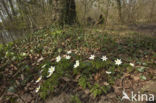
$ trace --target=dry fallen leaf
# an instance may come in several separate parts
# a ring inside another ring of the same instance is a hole
[[[68,82],[72,80],[67,77],[63,77],[62,79],[67,82]]]
[[[24,76],[25,75],[21,74],[21,79],[24,80]]]
[[[110,84],[107,82],[102,83],[106,86],[108,86]]]
[[[37,60],[38,63],[42,61],[44,58],[42,57]]]
[[[75,80],[77,81],[80,77],[81,75],[79,73],[77,76],[76,74]]]
[[[134,81],[139,81],[140,77],[141,76],[137,76],[133,75],[130,77],[132,77]]]
[[[84,91],[86,95],[87,93],[87,96],[90,92],[89,89],[85,89]]]
[[[99,81],[101,76],[100,73],[96,73],[94,77],[94,79],[95,81]]]

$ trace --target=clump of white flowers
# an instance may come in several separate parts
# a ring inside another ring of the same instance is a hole
[[[73,52],[71,50],[66,52],[68,53],[67,54],[62,56],[62,57],[61,59],[61,56],[59,55],[55,58],[57,63],[61,61],[62,58],[63,58],[64,60],[64,58],[68,60],[71,59],[71,55],[69,55]],[[48,75],[46,77],[48,78],[53,74],[55,70],[55,66],[51,66],[48,70]],[[76,68],[80,66],[80,61],[78,60],[76,60],[73,66],[73,68]],[[116,66],[117,64],[118,66],[122,64],[122,63],[121,59],[117,59],[114,61]],[[102,56],[100,59],[103,61],[107,61],[107,59],[108,59],[106,55]],[[89,55],[91,56],[87,59],[91,60],[94,60],[96,56],[94,55]],[[47,66],[49,65],[45,64],[41,67],[42,69],[40,72],[41,74],[42,72],[46,66]],[[42,76],[40,76],[36,81],[36,83],[40,82],[42,78]],[[38,86],[35,91],[37,94],[39,92],[40,88],[40,86]],[[109,75],[113,73],[112,72],[108,70],[109,71],[105,71],[105,73]],[[135,65],[133,63],[129,63],[130,66],[134,67]],[[42,56],[41,59],[39,61],[43,60]],[[24,56],[28,54],[22,54]]]
[[[106,74],[111,74],[111,72],[110,71],[106,71]]]
[[[102,61],[106,61],[108,58],[106,56],[102,56],[101,60],[102,58]]]
[[[115,64],[117,65],[121,65],[122,63],[121,59],[117,59],[116,61],[115,59]]]
[[[74,64],[74,68],[76,68],[80,65],[79,60],[76,60],[76,63]]]
[[[42,76],[40,76],[36,81],[36,83],[40,82],[42,78]]]
[[[40,89],[40,84],[39,87],[36,88],[35,92],[38,93]]]
[[[53,66],[51,66],[48,71],[49,75],[48,73],[47,78],[48,78],[52,75],[55,70],[55,67]]]
[[[136,66],[132,63],[128,64],[133,67]]]
[[[95,56],[96,55],[92,55],[88,58],[91,60],[94,60]]]
[[[57,56],[56,58],[56,62],[59,62],[61,60],[61,56]]]
[[[71,59],[71,56],[69,55],[65,55],[65,57],[67,60]]]

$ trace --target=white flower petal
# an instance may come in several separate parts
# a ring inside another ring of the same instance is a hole
[[[76,63],[79,63],[79,60],[76,60]]]
[[[51,72],[45,77],[49,78],[53,73],[54,72]]]
[[[64,57],[68,60],[71,59],[71,56],[67,55]]]
[[[55,67],[53,66],[51,66],[48,71],[50,73],[55,71]]]
[[[55,67],[53,66],[51,66],[48,71],[49,75],[48,73],[47,78],[48,78],[52,75],[55,70]]]
[[[72,53],[71,49],[70,51],[67,51],[67,54],[71,54]]]
[[[28,54],[26,53],[21,53],[21,56],[26,56]]]
[[[42,76],[40,76],[36,81],[36,83],[40,82],[42,78]]]
[[[80,63],[79,64],[79,60],[76,60],[76,63],[74,64],[74,68],[77,68],[78,67]]]
[[[132,63],[130,63],[130,66],[134,67],[135,65]]]
[[[95,56],[93,55],[92,54],[89,58],[90,60],[94,60]]]
[[[36,88],[35,92],[38,93],[40,89],[40,86]]]
[[[74,68],[77,68],[77,65],[74,65]]]
[[[106,74],[111,74],[111,72],[107,71],[106,70]]]
[[[40,68],[45,68],[46,64],[45,64]]]
[[[115,59],[115,64],[117,65],[121,65],[122,63],[121,59],[117,59],[116,61]]]
[[[57,56],[56,58],[56,62],[59,62],[61,60],[61,56]]]
[[[102,58],[102,61],[106,61],[108,58],[106,56],[102,56],[101,60]]]

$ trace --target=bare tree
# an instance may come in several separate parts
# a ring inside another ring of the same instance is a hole
[[[16,16],[16,14],[15,10],[13,6],[13,1],[12,0],[8,0],[10,5],[11,9],[13,15]]]
[[[122,23],[122,9],[121,0],[116,0],[117,2],[118,11],[119,15],[119,19]]]
[[[12,17],[6,4],[4,0],[1,0],[1,2],[5,10],[5,11],[7,14],[10,20],[12,21]]]
[[[56,23],[62,24],[66,23],[64,24],[71,24],[75,23],[76,19],[76,9],[75,0],[54,0],[52,1],[53,9],[53,14],[54,12],[53,18]]]
[[[151,3],[151,9],[150,7],[151,11],[150,9],[150,15],[149,19],[151,19],[148,21],[152,22],[152,20],[154,17],[154,12],[156,12],[154,9],[156,5],[156,1],[154,0],[152,0]]]

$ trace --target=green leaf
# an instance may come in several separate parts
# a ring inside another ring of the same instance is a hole
[[[79,83],[78,83],[81,87],[85,89],[87,85],[87,81],[85,80],[88,79],[84,76],[81,76],[79,80]]]
[[[141,78],[140,79],[144,80],[148,79],[143,75],[139,77]]]
[[[3,46],[4,45],[0,44],[0,51],[3,50]]]
[[[140,72],[144,72],[145,68],[146,67],[140,67],[136,69]]]

